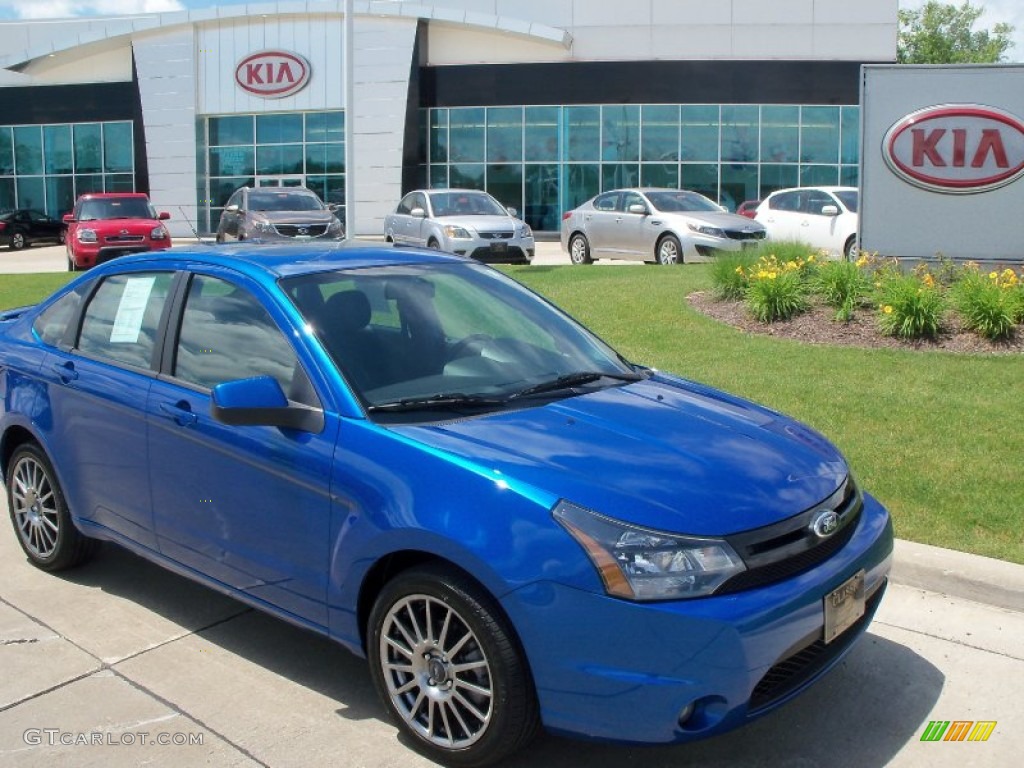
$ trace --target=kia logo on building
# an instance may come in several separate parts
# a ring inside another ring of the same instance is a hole
[[[891,126],[883,139],[883,157],[892,171],[910,184],[929,190],[946,193],[962,194],[988,191],[1015,182],[1024,172],[1024,121],[1009,112],[988,106],[967,104],[949,104],[933,106],[913,112]]]
[[[265,50],[251,54],[240,61],[235,70],[235,80],[239,87],[254,95],[265,98],[283,98],[296,93],[307,85],[311,72],[310,63],[299,54],[278,50]]]

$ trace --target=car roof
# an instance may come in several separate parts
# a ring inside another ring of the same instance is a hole
[[[851,186],[830,185],[808,185],[800,187],[793,187],[776,190],[770,194],[775,195],[780,193],[798,191],[810,189],[821,190],[829,192],[836,192],[849,191],[858,192],[858,187]]]
[[[206,266],[232,269],[255,278],[276,278],[321,272],[388,266],[415,265],[435,265],[455,263],[473,263],[470,259],[434,250],[346,240],[340,243],[312,243],[300,245],[291,243],[278,245],[247,242],[215,245],[199,243],[158,251],[120,257],[96,268],[87,274],[119,271],[120,268],[157,267],[183,269]]]
[[[144,198],[148,200],[148,194],[139,192],[92,192],[81,194],[78,198],[79,200],[113,198]]]

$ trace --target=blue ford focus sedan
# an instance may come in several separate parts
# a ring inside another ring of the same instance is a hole
[[[893,529],[887,511],[859,486],[841,454],[819,434],[791,418],[711,388],[628,361],[556,307],[496,270],[457,256],[385,246],[276,246],[239,244],[124,257],[91,270],[37,306],[0,313],[0,457],[14,531],[30,563],[52,572],[82,563],[107,540],[282,618],[330,637],[367,659],[384,707],[423,752],[447,764],[478,767],[523,747],[539,728],[590,738],[645,743],[686,742],[737,727],[798,695],[840,660],[866,628],[884,592],[891,559]]]

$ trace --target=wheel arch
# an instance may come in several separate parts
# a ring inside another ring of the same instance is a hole
[[[45,448],[35,434],[27,428],[21,425],[15,424],[8,428],[0,438],[0,477],[6,478],[11,459],[18,448],[27,443],[34,443],[40,446],[40,450],[48,454]]]

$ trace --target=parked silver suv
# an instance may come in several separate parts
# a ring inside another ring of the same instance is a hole
[[[241,187],[232,194],[221,216],[216,236],[217,242],[251,240],[280,242],[317,240],[341,240],[344,236],[344,227],[336,215],[313,191],[303,187]]]
[[[468,189],[430,189],[413,191],[405,195],[394,211],[385,217],[384,232],[386,241],[407,245],[424,246],[471,257],[481,261],[531,262],[534,256],[535,243],[531,227],[515,216],[515,209],[508,209],[486,192]]]

